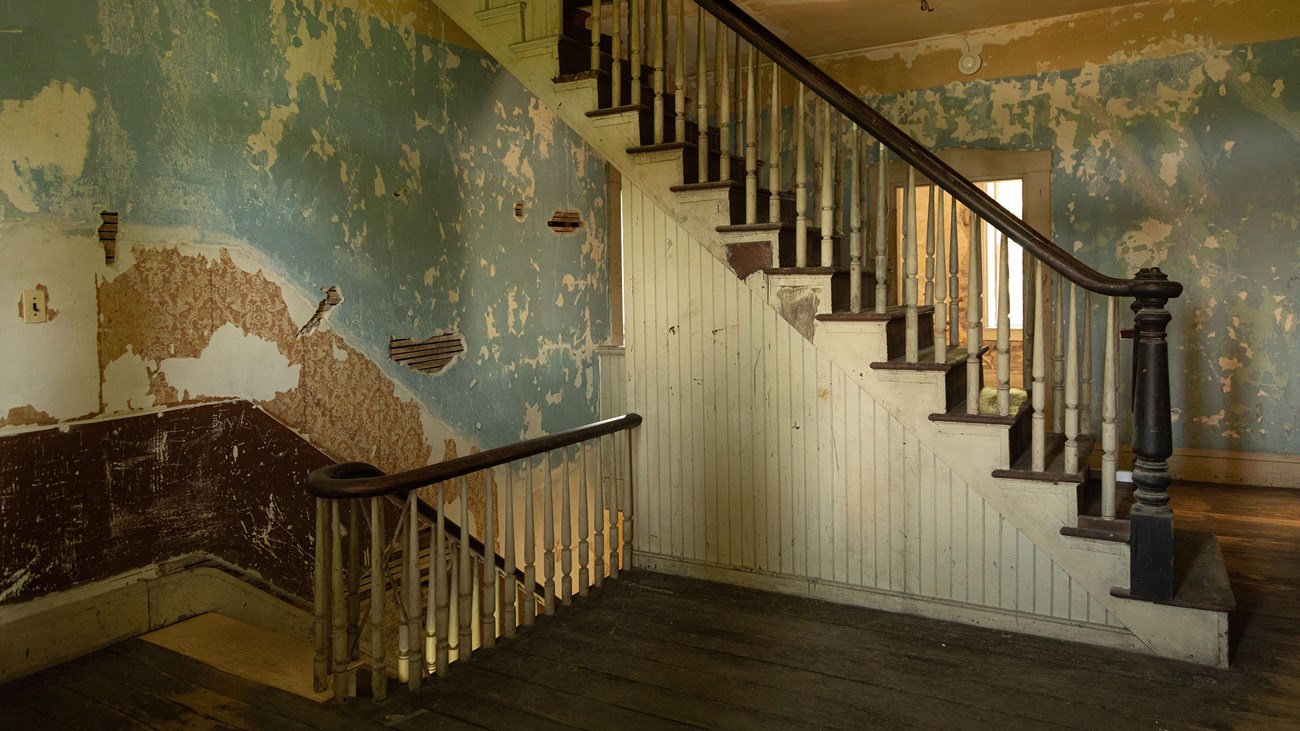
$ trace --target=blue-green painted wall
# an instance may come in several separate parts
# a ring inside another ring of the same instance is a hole
[[[382,363],[389,336],[422,338],[454,328],[465,336],[469,355],[435,378],[388,363],[387,371],[412,389],[439,417],[489,447],[514,440],[530,428],[553,431],[594,420],[597,414],[594,348],[609,332],[604,163],[491,58],[349,10],[313,0],[25,0],[0,7],[0,28],[21,32],[0,34],[0,96],[7,112],[50,108],[49,116],[86,114],[90,131],[83,150],[36,151],[10,126],[0,148],[0,220],[10,225],[6,247],[19,246],[23,222],[58,220],[97,225],[100,207],[121,211],[124,242],[144,226],[193,229],[189,243],[232,238],[264,253],[284,276],[307,292],[338,283],[347,297],[332,320]],[[586,226],[574,235],[556,236],[545,224],[556,209],[578,210]],[[524,201],[524,221],[515,220],[515,202]]]
[[[966,147],[1054,151],[1055,167],[1052,179],[1053,238],[1101,272],[1131,276],[1138,268],[1156,265],[1186,285],[1186,294],[1169,306],[1176,447],[1300,454],[1300,208],[1300,38],[1023,77],[971,82],[869,98],[884,114],[933,148]]]

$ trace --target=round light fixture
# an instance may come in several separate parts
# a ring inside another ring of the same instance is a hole
[[[959,58],[958,69],[963,74],[970,75],[975,73],[982,67],[982,59],[978,53],[968,51]]]

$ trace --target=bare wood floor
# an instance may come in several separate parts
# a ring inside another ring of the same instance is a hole
[[[400,691],[382,705],[363,700],[340,707],[318,704],[221,673],[146,642],[131,641],[0,688],[0,728],[124,727],[289,729],[310,728],[663,728],[687,726],[760,729],[811,726],[846,728],[1300,729],[1300,491],[1182,485],[1173,490],[1179,525],[1218,532],[1240,606],[1232,618],[1234,669],[1222,671],[1101,649],[653,574],[634,573],[568,608],[521,636],[456,667],[448,677],[416,693]]]

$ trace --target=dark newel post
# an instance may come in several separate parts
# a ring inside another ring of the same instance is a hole
[[[1144,295],[1138,297],[1139,308],[1135,316],[1135,410],[1133,435],[1135,502],[1130,515],[1131,531],[1130,592],[1133,597],[1151,600],[1169,600],[1174,594],[1173,559],[1173,514],[1169,506],[1168,488],[1171,482],[1167,461],[1172,452],[1169,370],[1166,328],[1172,318],[1165,308],[1168,297]],[[1138,271],[1137,280],[1168,280],[1167,276],[1156,267]]]

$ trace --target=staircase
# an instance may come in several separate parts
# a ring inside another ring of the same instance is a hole
[[[1009,212],[970,181],[875,112],[726,0],[620,2],[594,5],[573,0],[434,2],[624,175],[624,180],[707,252],[892,420],[1021,535],[1103,611],[1120,637],[1087,632],[1069,615],[1046,634],[1113,644],[1186,661],[1227,666],[1227,617],[1233,601],[1214,536],[1175,530],[1168,500],[1170,442],[1165,303],[1182,289],[1154,268],[1126,280],[1097,273]],[[1127,500],[1118,463],[1121,303],[1132,299],[1135,316],[1132,498]],[[1010,378],[1009,241],[1024,247],[1025,383],[1016,390]],[[963,273],[958,261],[979,262],[986,256],[998,279],[996,337],[985,343],[982,266]],[[710,576],[708,568],[648,550],[652,536],[636,533],[634,565]],[[793,590],[812,578],[766,570],[731,570],[734,580]],[[887,606],[920,607],[913,592],[864,587]],[[634,473],[640,496],[657,489],[642,452]],[[996,383],[985,389],[983,361],[996,354]],[[1014,614],[1005,626],[1032,633],[1034,622]],[[631,502],[623,503],[625,541],[631,532]],[[1089,470],[1094,444],[1100,444],[1100,472]],[[1102,363],[1099,382],[1092,380],[1095,347]]]

